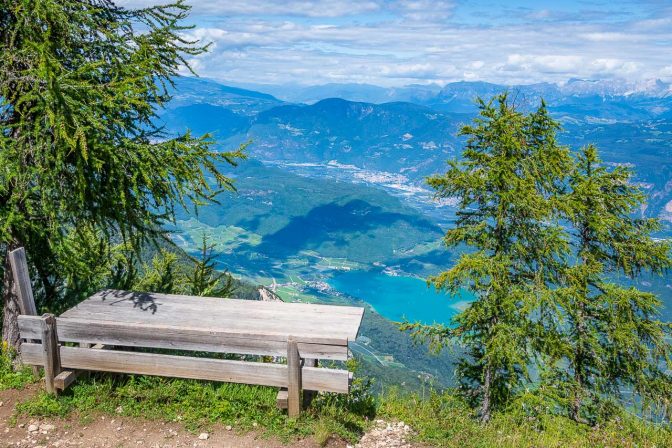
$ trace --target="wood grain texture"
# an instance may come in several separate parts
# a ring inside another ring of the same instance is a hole
[[[203,330],[203,329],[104,321],[98,321],[64,318],[57,318],[58,337],[61,342],[70,342],[82,344],[102,344],[122,346],[173,349],[222,353],[229,353],[271,356],[286,356],[286,340],[279,340],[275,335],[243,335],[222,331]],[[298,346],[301,357],[329,360],[348,360],[347,340],[332,339],[330,344],[299,342]],[[19,329],[22,338],[40,339],[40,320],[22,315],[19,319]]]
[[[311,404],[316,395],[316,391],[304,389],[303,392],[302,403],[303,409],[307,409]],[[303,367],[318,367],[318,359],[313,359],[307,358],[303,360]]]
[[[300,415],[301,407],[301,391],[302,387],[301,368],[301,359],[299,355],[297,344],[295,339],[290,336],[287,342],[287,356],[288,378],[288,408],[288,417],[297,417]]]
[[[281,388],[278,392],[276,399],[276,404],[279,409],[287,409],[288,405],[288,392],[286,388]]]
[[[37,312],[33,294],[25,250],[22,246],[12,251],[8,254],[14,282],[19,300],[19,310],[22,315],[27,315],[36,316]],[[40,369],[36,366],[32,366],[32,372],[35,377],[40,377]]]
[[[71,384],[83,373],[82,371],[64,370],[57,375],[54,379],[54,384],[56,389],[61,390],[65,390]]]
[[[45,384],[47,393],[56,394],[57,390],[55,384],[55,378],[61,371],[60,354],[56,332],[56,321],[54,315],[47,314],[42,317],[41,323],[42,329],[41,341],[42,340],[41,348],[43,363],[45,374]]]
[[[36,307],[34,299],[25,250],[21,247],[9,252],[9,258],[14,280],[19,298],[20,313],[24,315],[37,315]]]
[[[277,387],[288,387],[288,369],[287,365],[225,360],[133,352],[115,351],[62,346],[60,350],[61,367],[65,369],[87,370],[208,380],[215,381],[262,385]],[[312,390],[340,393],[349,393],[349,372],[345,370],[302,367],[302,385]],[[43,365],[42,344],[24,343],[21,348],[21,357],[27,364]]]
[[[363,308],[322,305],[254,301],[158,294],[136,293],[121,291],[105,291],[91,297],[63,314],[62,318],[130,323],[200,329],[210,331],[223,331],[245,335],[264,335],[285,341],[290,334],[296,337],[299,342],[329,343],[334,340],[354,340],[357,336],[363,313]]]

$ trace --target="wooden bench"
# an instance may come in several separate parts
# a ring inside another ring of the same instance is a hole
[[[19,316],[22,361],[26,364],[44,366],[47,391],[53,393],[68,386],[79,371],[98,371],[186,378],[279,387],[278,405],[287,408],[290,416],[299,415],[301,407],[301,394],[305,389],[304,406],[308,404],[314,391],[348,393],[352,376],[348,370],[318,367],[317,360],[345,361],[348,357],[348,342],[356,338],[363,314],[363,308],[343,306],[269,302],[106,290],[96,294],[57,317],[23,315]],[[215,359],[211,358],[124,350],[124,347],[145,348],[261,356],[286,359],[286,363]],[[115,350],[103,349],[112,346]]]

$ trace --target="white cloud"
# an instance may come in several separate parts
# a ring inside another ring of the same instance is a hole
[[[325,0],[303,1],[292,0],[283,2],[270,0],[249,1],[245,0],[193,0],[186,3],[192,7],[192,11],[196,14],[215,14],[240,16],[269,15],[312,17],[337,17],[361,14],[379,10],[381,6],[378,1],[356,0]],[[164,3],[159,0],[116,0],[117,5],[129,8],[141,8]]]
[[[670,16],[653,14],[658,10],[652,7],[650,13],[631,17],[621,14],[609,20],[595,12],[582,14],[546,9],[516,11],[501,19],[503,9],[467,17],[458,14],[464,5],[456,0],[320,0],[279,2],[268,0],[193,0],[194,14],[190,20],[198,25],[188,35],[213,44],[211,53],[195,59],[200,75],[227,81],[254,83],[284,83],[365,82],[389,86],[420,82],[444,82],[468,79],[504,83],[562,82],[570,78],[625,78],[635,81],[653,78],[672,78],[669,56],[672,52],[672,20]],[[145,6],[158,0],[118,0],[120,4],[136,7]]]

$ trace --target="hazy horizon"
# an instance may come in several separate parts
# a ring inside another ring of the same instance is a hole
[[[188,20],[196,28],[184,32],[186,37],[212,43],[211,52],[189,60],[198,73],[209,78],[249,83],[279,85],[287,84],[318,85],[328,83],[362,83],[388,87],[397,87],[410,84],[445,83],[463,80],[512,85],[565,81],[571,78],[639,82],[652,79],[672,82],[672,3],[662,0],[625,0],[616,2],[603,0],[568,0],[561,2],[545,0],[290,0],[280,3],[269,0],[242,1],[187,0],[193,7]],[[157,4],[157,0],[116,0],[123,7],[140,7]]]

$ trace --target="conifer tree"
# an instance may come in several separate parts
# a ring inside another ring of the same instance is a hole
[[[187,58],[203,53],[207,47],[185,39],[183,22],[190,9],[180,0],[173,4],[132,10],[119,7],[109,0],[0,0],[0,249],[6,250],[25,245],[35,275],[37,289],[47,309],[53,308],[64,285],[61,273],[72,269],[63,269],[65,246],[81,233],[131,241],[136,249],[161,237],[163,224],[173,219],[175,206],[212,201],[221,189],[233,188],[230,180],[220,172],[220,163],[233,164],[242,154],[239,148],[231,152],[215,152],[210,136],[168,135],[156,123],[156,111],[170,99],[171,79],[188,66]],[[3,339],[17,345],[16,305],[10,272],[5,268],[3,285],[4,307]]]
[[[475,294],[475,301],[454,318],[454,327],[407,324],[401,328],[412,331],[417,338],[430,340],[440,345],[455,340],[465,346],[468,355],[458,364],[458,375],[464,390],[478,408],[480,419],[485,422],[490,419],[493,409],[501,408],[528,378],[528,367],[533,360],[538,340],[532,337],[540,331],[530,316],[543,308],[550,295],[549,283],[557,269],[557,257],[566,250],[567,242],[561,227],[553,222],[559,207],[557,197],[562,185],[557,181],[570,169],[571,161],[568,149],[557,144],[556,137],[557,123],[550,118],[544,104],[532,114],[521,114],[503,95],[488,103],[479,100],[480,113],[473,123],[462,128],[461,133],[469,138],[460,161],[450,161],[447,173],[428,179],[438,198],[457,198],[459,202],[455,226],[447,231],[444,241],[448,247],[467,248],[453,267],[430,280],[436,288],[456,293],[464,288]]]
[[[652,239],[652,233],[660,229],[660,223],[655,219],[637,217],[646,198],[641,189],[632,183],[632,171],[622,165],[610,171],[601,162],[596,148],[590,144],[580,152],[569,181],[570,190],[567,196],[568,212],[567,218],[571,224],[574,253],[565,272],[562,286],[557,292],[559,316],[557,330],[562,336],[551,374],[555,386],[564,396],[563,404],[572,419],[583,422],[597,422],[607,404],[623,397],[623,391],[630,393],[642,404],[654,402],[668,406],[672,391],[668,369],[670,345],[665,341],[667,325],[660,321],[659,312],[662,304],[656,295],[625,284],[629,279],[631,285],[641,273],[661,274],[672,265],[669,241]]]
[[[188,294],[199,296],[224,297],[229,297],[233,294],[235,287],[233,277],[227,272],[217,271],[215,262],[214,245],[208,243],[208,240],[204,233],[202,240],[199,257],[193,260],[194,264],[193,268],[187,279]]]

